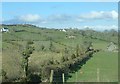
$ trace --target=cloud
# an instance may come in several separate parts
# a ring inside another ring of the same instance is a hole
[[[88,13],[82,14],[79,15],[77,19],[79,22],[79,18],[81,21],[82,19],[85,20],[103,20],[101,19],[106,20],[112,19],[113,20],[119,19],[118,18],[118,13],[116,11],[112,10],[113,11],[92,11]]]
[[[40,17],[42,16],[38,14],[28,14],[15,17],[14,18],[9,20],[3,21],[3,24],[22,24],[26,23],[29,24],[42,25],[47,27],[48,26],[54,26],[52,27],[57,26],[55,27],[61,26],[65,26],[74,27],[75,25],[77,26],[88,25],[92,23],[93,24],[104,24],[105,21],[106,23],[105,22],[106,26],[108,24],[113,24],[117,21],[118,15],[118,13],[114,10],[110,11],[92,11],[87,13],[83,13],[79,15],[62,14],[54,14],[47,16],[43,18],[44,17]],[[99,28],[97,29],[103,28],[105,29],[110,27],[112,26],[107,27],[109,26],[103,27],[105,26],[98,26],[93,28],[96,28],[94,29]]]
[[[12,24],[10,23],[14,24],[21,23],[19,24],[24,23],[33,23],[39,24],[43,23],[41,24],[52,23],[63,23],[71,20],[72,18],[72,16],[71,15],[63,14],[57,14],[49,15],[48,17],[42,18],[40,15],[36,14],[26,14],[28,15],[23,15],[15,17],[14,18],[9,20],[3,21],[3,23],[5,23],[9,24],[7,23]]]
[[[32,15],[33,14],[29,14],[27,15],[23,15],[18,18],[20,21],[29,22],[37,22],[41,20],[41,17],[40,16],[36,14]]]
[[[16,24],[21,23],[19,24],[24,23],[45,23],[45,20],[41,18],[41,16],[37,14],[26,14],[28,15],[23,15],[15,17],[12,19],[5,21],[2,22],[4,23],[6,23],[9,24],[7,23],[12,24]]]
[[[71,15],[63,14],[53,14],[55,15],[50,15],[47,19],[48,21],[59,22],[66,22],[71,20],[72,18],[72,16]]]
[[[113,19],[118,19],[118,12],[114,11],[111,11],[111,12]]]

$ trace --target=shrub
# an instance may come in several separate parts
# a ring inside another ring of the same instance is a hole
[[[45,48],[45,46],[43,45],[41,45],[41,50],[44,50]]]
[[[53,61],[56,63],[54,64],[59,64],[61,63],[57,60]]]
[[[7,78],[6,73],[7,75],[6,70],[5,72],[2,68],[1,75],[3,79],[6,79]]]
[[[34,44],[34,42],[30,40],[26,43],[29,44]]]
[[[76,58],[75,54],[72,54],[71,56],[71,60],[72,59]]]
[[[69,52],[67,48],[65,48],[64,51],[65,54],[68,54]]]
[[[68,57],[64,56],[61,58],[61,62],[64,62],[69,60]]]
[[[51,40],[50,43],[49,50],[53,52],[55,51],[55,48]]]
[[[80,49],[78,44],[76,47],[76,56],[78,57],[80,54]]]

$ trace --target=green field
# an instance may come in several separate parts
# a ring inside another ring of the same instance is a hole
[[[85,65],[83,65],[81,69],[76,72],[71,74],[73,76],[66,81],[69,82],[118,82],[118,53],[108,52],[100,51],[102,52],[99,52],[93,55],[93,57],[88,61],[87,61]]]

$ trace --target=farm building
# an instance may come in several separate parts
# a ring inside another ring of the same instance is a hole
[[[60,31],[66,32],[66,30],[64,29],[60,29]]]
[[[108,43],[107,50],[110,51],[117,51],[117,45],[115,45],[112,41],[109,45]]]
[[[8,32],[10,30],[7,28],[3,28],[2,27],[1,32]]]

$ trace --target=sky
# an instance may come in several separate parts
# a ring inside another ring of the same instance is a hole
[[[119,2],[119,0],[29,0],[29,2]],[[28,0],[2,0],[2,2],[28,2]]]
[[[118,3],[116,2],[3,2],[2,5],[2,23],[9,24],[24,24],[24,23],[37,25],[38,26],[52,28],[84,28],[89,27],[96,30],[114,29],[116,29],[117,31],[118,25]]]

